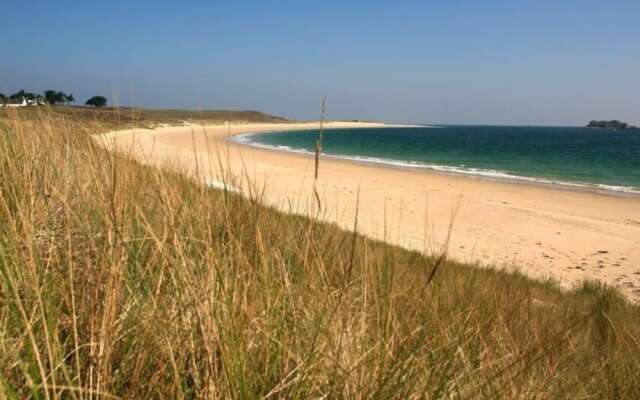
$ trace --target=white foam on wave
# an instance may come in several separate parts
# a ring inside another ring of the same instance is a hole
[[[519,175],[512,174],[504,171],[487,169],[430,164],[414,161],[405,161],[393,160],[373,157],[330,155],[326,155],[329,157],[368,163],[387,165],[397,167],[427,169],[445,173],[483,178],[492,180],[513,181],[527,182],[536,184],[555,185],[576,188],[610,191],[631,194],[640,194],[640,188],[631,186],[611,185],[582,182],[574,182],[544,178]]]
[[[238,188],[226,182],[224,182],[212,179],[208,179],[205,184],[207,187],[217,189],[224,190],[228,192],[239,193],[240,191]]]
[[[241,134],[235,135],[230,137],[230,140],[235,142],[242,143],[248,143],[251,141],[251,137],[255,135],[256,134],[250,133],[244,133],[246,134]]]
[[[282,145],[270,145],[252,141],[252,138],[255,136],[261,135],[269,133],[277,133],[275,132],[262,132],[260,133],[251,133],[235,135],[229,138],[230,141],[247,145],[254,147],[262,148],[272,150],[278,150],[299,153],[312,154],[314,153],[302,148],[294,148],[290,146]]]
[[[455,175],[461,175],[498,181],[511,181],[547,185],[555,185],[577,189],[613,192],[636,195],[640,195],[640,188],[631,186],[611,185],[582,182],[575,182],[536,177],[517,175],[503,171],[497,170],[468,167],[462,167],[424,163],[417,161],[406,161],[374,157],[351,155],[337,155],[322,153],[324,157],[372,164],[383,165],[400,168],[425,169]],[[314,154],[314,152],[303,148],[294,148],[283,145],[270,145],[252,141],[252,137],[261,134],[245,134],[233,136],[230,140],[254,147],[304,154]]]

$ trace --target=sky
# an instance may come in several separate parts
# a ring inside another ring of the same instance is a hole
[[[328,119],[370,119],[395,122],[449,124],[583,125],[592,119],[615,119],[640,124],[640,0],[549,0],[343,1],[167,1],[157,0],[88,2],[40,0],[20,1],[0,0],[0,92],[7,94],[23,89],[34,92],[55,89],[71,92],[81,104],[92,95],[105,95],[112,104],[159,108],[210,109],[254,109],[296,119],[319,119],[321,99],[326,98]]]

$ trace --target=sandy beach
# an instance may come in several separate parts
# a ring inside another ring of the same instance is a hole
[[[313,193],[314,160],[312,156],[251,147],[226,140],[230,135],[299,129],[317,129],[318,122],[289,124],[248,124],[172,127],[119,131],[101,135],[108,146],[114,145],[146,164],[180,163],[186,172],[211,181],[214,186],[222,184],[221,169],[226,169],[236,176],[245,178],[235,184],[245,193],[264,190],[264,199],[268,204],[288,212],[311,215],[353,230],[357,213],[357,230],[365,235],[412,249],[429,252],[441,252],[450,232],[448,251],[450,257],[460,261],[518,270],[534,278],[552,278],[568,289],[588,278],[620,288],[631,300],[640,301],[640,197],[613,195],[581,191],[571,191],[554,187],[494,181],[344,161],[325,157],[321,158],[318,188],[323,210],[318,215]],[[329,122],[326,128],[385,126],[381,124],[352,122]]]

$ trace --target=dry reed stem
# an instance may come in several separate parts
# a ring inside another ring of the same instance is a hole
[[[161,168],[144,167],[130,158],[130,149],[110,152],[88,136],[96,130],[95,122],[65,118],[48,109],[30,119],[13,112],[0,123],[0,398],[331,398],[636,398],[640,396],[640,311],[612,289],[589,283],[566,293],[550,283],[530,280],[519,274],[456,263],[446,257],[448,239],[430,255],[409,251],[361,236],[358,205],[350,232],[320,221],[325,216],[309,202],[310,213],[318,219],[283,214],[264,205],[265,189],[244,166],[240,176],[229,171],[228,155],[201,130],[207,155],[194,148],[199,173],[179,174],[195,166],[180,160]],[[226,183],[243,187],[244,196],[203,186],[204,176],[217,176]],[[453,234],[457,207],[453,207],[449,235]]]

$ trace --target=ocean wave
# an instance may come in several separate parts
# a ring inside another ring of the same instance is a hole
[[[273,133],[271,132],[262,132],[260,133],[251,133],[235,135],[229,138],[230,141],[247,145],[254,147],[262,148],[272,150],[278,150],[292,152],[310,154],[314,153],[303,148],[294,148],[290,146],[282,145],[270,145],[252,141],[253,137],[256,136],[262,135],[266,133]]]
[[[205,186],[212,188],[224,190],[230,192],[236,193],[240,193],[240,191],[241,190],[227,182],[220,181],[212,179],[209,179],[205,181]]]
[[[351,155],[340,155],[321,153],[324,157],[400,168],[425,169],[447,174],[460,175],[498,181],[507,181],[546,185],[556,185],[568,188],[622,193],[627,194],[640,195],[640,188],[632,186],[612,185],[584,182],[576,182],[552,179],[541,177],[533,177],[515,174],[504,171],[489,169],[432,164],[416,161],[406,161],[374,157]],[[234,136],[230,140],[236,142],[264,149],[284,151],[302,154],[314,154],[314,152],[304,148],[295,148],[284,145],[270,145],[252,141],[252,137],[260,134],[243,134]]]

